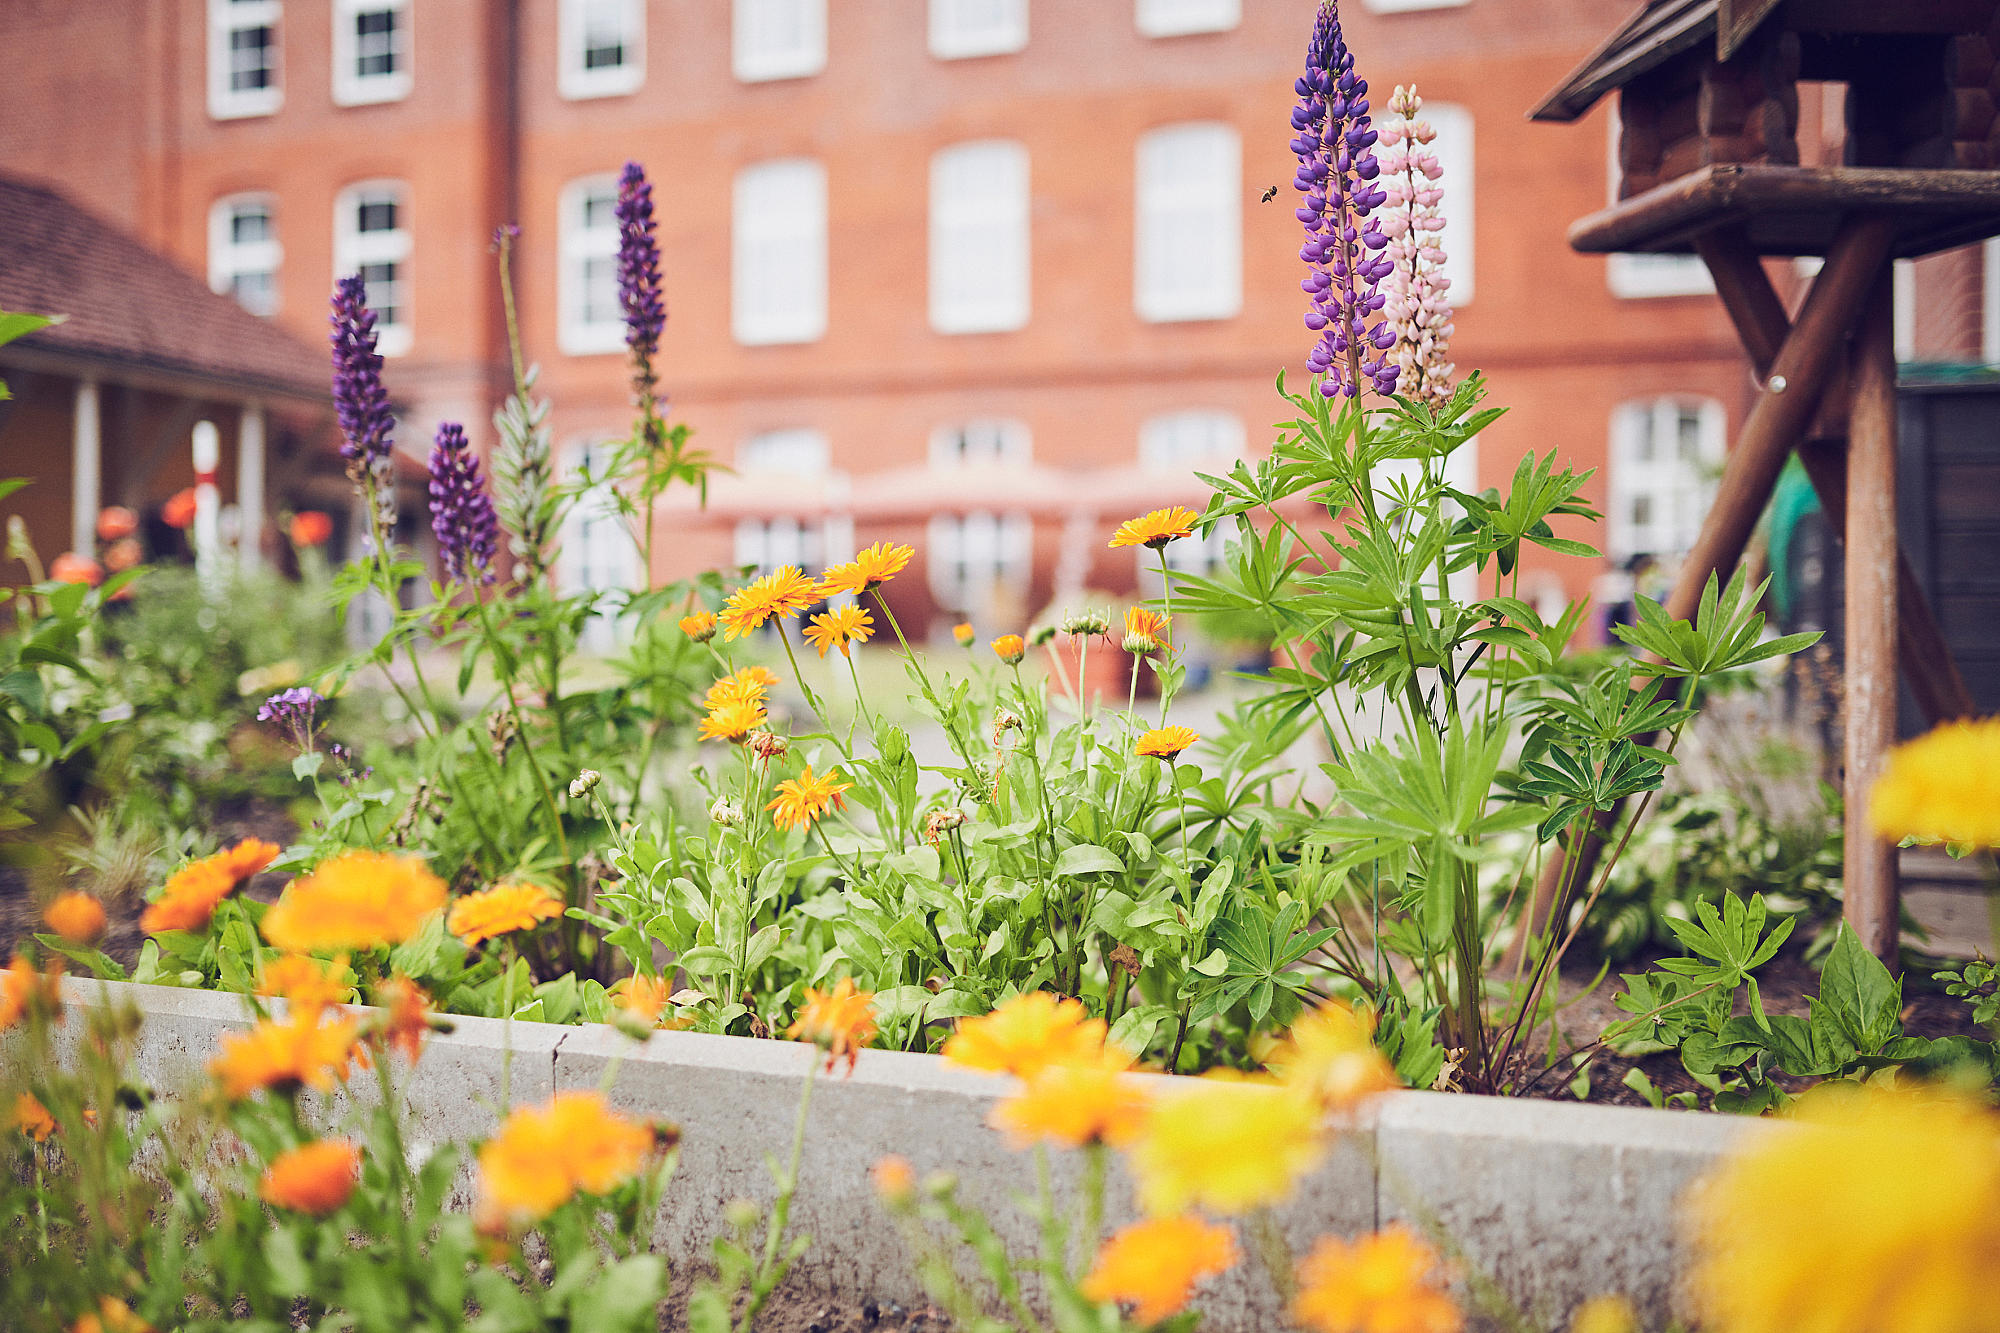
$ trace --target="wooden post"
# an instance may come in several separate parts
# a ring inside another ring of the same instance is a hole
[[[1900,934],[1896,846],[1870,832],[1869,794],[1896,739],[1898,590],[1896,365],[1893,344],[1893,293],[1887,269],[1875,281],[1857,338],[1849,422],[1848,492],[1845,519],[1845,916],[1865,947],[1893,969],[1897,966]]]

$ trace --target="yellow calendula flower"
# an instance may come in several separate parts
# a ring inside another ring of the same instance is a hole
[[[1585,1302],[1572,1316],[1569,1333],[1642,1333],[1642,1326],[1630,1304],[1619,1296],[1599,1296]]]
[[[277,857],[281,848],[251,837],[230,848],[192,862],[170,877],[158,896],[141,915],[141,928],[149,933],[171,930],[193,931],[205,928],[217,905]]]
[[[260,996],[285,998],[295,1012],[315,1012],[349,999],[351,992],[344,955],[327,962],[303,954],[288,954],[264,964],[256,989]]]
[[[1300,1090],[1331,1110],[1346,1109],[1372,1095],[1402,1087],[1393,1066],[1373,1043],[1374,1016],[1336,1002],[1307,1010],[1268,1059],[1267,1066],[1282,1084]]]
[[[1137,655],[1158,651],[1167,645],[1167,621],[1165,617],[1144,607],[1134,606],[1125,612],[1122,645],[1124,651]]]
[[[1139,756],[1171,759],[1200,740],[1199,734],[1187,727],[1178,725],[1148,730],[1135,743],[1135,754]]]
[[[1682,1228],[1695,1256],[1690,1285],[1705,1326],[1723,1333],[1878,1333],[1889,1330],[1941,1333],[2000,1328],[1993,1283],[2000,1268],[2000,1116],[1970,1098],[1941,1091],[1839,1083],[1824,1085],[1799,1100],[1786,1130],[1758,1136],[1686,1197]]]
[[[766,721],[767,714],[762,705],[750,702],[732,702],[715,706],[708,711],[699,726],[699,734],[702,739],[719,740],[731,743],[739,742]]]
[[[953,626],[952,633],[955,640],[960,647],[968,647],[973,643],[976,633],[972,624],[968,622],[962,622]]]
[[[286,952],[362,951],[398,944],[410,938],[446,903],[447,886],[415,856],[351,850],[331,858],[291,883],[263,918],[261,930],[267,942]]]
[[[874,993],[857,989],[852,977],[843,977],[827,992],[808,987],[798,1016],[786,1033],[791,1039],[813,1042],[827,1051],[827,1069],[831,1069],[838,1058],[845,1055],[851,1070],[858,1059],[858,1051],[872,1041],[878,1030],[873,1008]]]
[[[1871,826],[1880,837],[1899,840],[1903,838],[1986,847],[2000,847],[2000,716],[1973,721],[1952,721],[1891,751],[1884,770],[1870,793],[1868,812]]]
[[[1238,1253],[1230,1230],[1186,1214],[1145,1219],[1119,1230],[1102,1244],[1091,1270],[1078,1287],[1088,1301],[1129,1303],[1135,1323],[1151,1326],[1181,1311],[1203,1279],[1227,1270],[1238,1261]]]
[[[773,618],[782,619],[795,615],[826,599],[827,592],[818,581],[806,575],[796,566],[787,565],[739,589],[728,598],[720,616],[725,639],[733,641],[753,632]]]
[[[45,909],[43,919],[48,928],[69,943],[88,946],[101,937],[106,927],[106,914],[99,900],[93,895],[77,891],[67,891],[57,895]]]
[[[57,1126],[53,1116],[46,1107],[32,1092],[22,1091],[16,1097],[13,1116],[14,1127],[20,1132],[29,1136],[37,1143],[45,1142],[56,1130]]]
[[[1103,1020],[1090,1017],[1080,1002],[1037,990],[1014,995],[985,1017],[963,1019],[941,1050],[946,1061],[965,1068],[1011,1074],[1026,1078],[1052,1065],[1087,1063],[1101,1059],[1105,1048],[1106,1026]]]
[[[914,1169],[905,1158],[892,1154],[879,1159],[870,1172],[870,1180],[879,1199],[893,1207],[907,1203],[914,1198],[916,1186]]]
[[[678,622],[679,629],[690,639],[697,643],[705,643],[714,637],[718,626],[718,617],[714,611],[702,610],[681,617]]]
[[[1395,1224],[1351,1241],[1325,1236],[1297,1266],[1297,1293],[1292,1306],[1293,1317],[1313,1333],[1458,1333],[1464,1323],[1461,1311],[1442,1287],[1441,1263],[1435,1251],[1405,1225]]]
[[[1099,1143],[1121,1146],[1132,1141],[1142,1126],[1151,1102],[1151,1079],[1128,1075],[1133,1057],[1115,1045],[1106,1045],[1096,1060],[1048,1065],[1027,1079],[1024,1087],[995,1107],[989,1123],[1005,1135],[1014,1149],[1025,1149],[1040,1141],[1073,1148]]]
[[[1168,509],[1156,510],[1121,524],[1107,545],[1113,548],[1143,545],[1158,550],[1170,541],[1190,535],[1200,516],[1185,507],[1176,506]]]
[[[273,1206],[322,1218],[344,1206],[358,1182],[361,1156],[356,1144],[340,1139],[321,1139],[282,1152],[270,1162],[260,1181],[259,1196]]]
[[[854,606],[844,606],[812,616],[804,631],[805,638],[817,648],[819,656],[824,660],[830,649],[837,648],[844,657],[850,655],[850,645],[867,641],[874,632],[870,612]]]
[[[878,543],[859,552],[853,560],[827,568],[821,575],[820,584],[828,595],[848,593],[857,595],[877,588],[905,568],[914,555],[913,547],[888,543]]]
[[[645,1125],[612,1112],[597,1092],[559,1092],[546,1107],[516,1109],[477,1153],[481,1173],[480,1218],[485,1226],[527,1225],[542,1219],[579,1192],[603,1194],[637,1175],[657,1140]]]
[[[1292,1090],[1254,1082],[1187,1080],[1188,1086],[1161,1092],[1127,1158],[1145,1208],[1155,1215],[1177,1213],[1195,1205],[1223,1215],[1239,1215],[1288,1198],[1297,1180],[1317,1164],[1326,1150],[1319,1103]]]
[[[991,641],[991,648],[995,655],[1004,663],[1011,666],[1021,662],[1025,654],[1025,646],[1021,636],[1011,634],[999,636]]]
[[[225,1034],[221,1039],[221,1051],[208,1065],[227,1098],[237,1101],[264,1087],[282,1092],[308,1088],[323,1091],[346,1079],[351,1064],[362,1054],[358,1046],[359,1022],[349,1017],[321,1021],[321,1014],[300,1012],[281,1022],[265,1020],[246,1032]]]
[[[809,764],[798,778],[777,783],[775,798],[764,807],[773,814],[773,823],[780,828],[809,827],[830,810],[844,809],[845,803],[843,793],[853,785],[841,782],[839,770],[834,767],[816,778]]]
[[[46,973],[39,970],[25,957],[15,954],[5,969],[0,971],[0,1031],[19,1023],[38,1000],[52,1011],[60,1009],[59,971],[53,967]]]
[[[738,670],[716,681],[705,694],[702,702],[703,708],[711,710],[733,703],[763,704],[780,681],[772,671],[760,666],[750,666]]]
[[[96,1310],[79,1316],[70,1327],[69,1333],[156,1333],[155,1328],[142,1319],[122,1300],[109,1296],[101,1296],[98,1301]]]
[[[500,936],[534,929],[540,922],[561,916],[564,910],[561,900],[546,886],[524,882],[503,882],[485,890],[463,896],[453,903],[446,921],[447,929],[470,948]]]

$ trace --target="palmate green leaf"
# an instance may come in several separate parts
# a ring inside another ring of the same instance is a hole
[[[1746,570],[1739,568],[1725,587],[1712,572],[1703,591],[1693,623],[1670,619],[1661,605],[1643,596],[1634,599],[1638,624],[1613,626],[1614,634],[1652,658],[1637,665],[1640,671],[1669,677],[1696,678],[1711,676],[1808,647],[1822,637],[1817,631],[1763,640],[1766,617],[1758,609],[1769,583],[1768,577],[1751,589]]]

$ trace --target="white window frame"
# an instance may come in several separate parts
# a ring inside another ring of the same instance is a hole
[[[210,118],[221,120],[272,115],[282,108],[283,99],[283,67],[282,0],[208,0],[207,99]],[[234,70],[232,38],[236,32],[267,27],[274,33],[271,50],[272,83],[266,88],[236,89],[231,86]]]
[[[1191,408],[1156,414],[1141,423],[1138,439],[1138,457],[1141,470],[1151,475],[1184,474],[1191,478],[1196,468],[1218,474],[1226,470],[1231,462],[1244,456],[1247,437],[1242,417],[1224,409]],[[1202,447],[1189,447],[1196,441]]]
[[[1031,305],[1031,181],[1028,149],[1016,140],[992,139],[959,143],[933,154],[930,165],[929,234],[929,318],[933,330],[947,335],[1021,330],[1029,321]]]
[[[824,336],[827,328],[827,179],[824,164],[810,158],[784,158],[752,164],[738,170],[732,188],[732,331],[737,343],[747,346],[811,343]]]
[[[1135,0],[1135,27],[1142,36],[1156,39],[1228,31],[1239,26],[1241,19],[1241,0]]]
[[[1613,253],[1606,258],[1606,284],[1612,295],[1620,299],[1652,299],[1712,295],[1715,291],[1712,275],[1698,255],[1635,253]],[[1608,102],[1606,198],[1609,204],[1617,204],[1621,171],[1619,152],[1621,121],[1615,97]]]
[[[826,433],[810,427],[790,427],[758,432],[739,441],[735,453],[735,468],[740,475],[781,475],[804,478],[825,476],[831,469],[831,445]]]
[[[1442,244],[1446,257],[1441,274],[1450,282],[1445,297],[1454,310],[1469,307],[1475,295],[1476,223],[1476,136],[1474,116],[1468,107],[1454,103],[1425,101],[1418,118],[1432,125],[1436,136],[1430,147],[1439,162],[1442,193],[1439,210],[1445,222]]]
[[[616,174],[599,174],[570,181],[560,192],[558,223],[558,345],[563,354],[577,356],[624,352],[626,331],[621,308],[617,304],[616,264],[619,248],[619,232],[616,220],[586,225],[586,205],[591,195],[617,197],[618,181]],[[608,261],[613,303],[609,318],[589,319],[590,264]]]
[[[559,0],[558,21],[558,93],[568,101],[633,94],[645,84],[646,5],[643,0]],[[586,62],[590,18],[598,11],[617,15],[624,61],[615,66],[588,68]]]
[[[212,291],[232,297],[252,313],[266,317],[276,314],[280,304],[283,249],[277,234],[277,212],[275,196],[267,192],[243,192],[219,198],[210,207],[208,223],[208,280]],[[270,236],[260,241],[239,241],[234,237],[237,213],[251,207],[261,208],[270,220]],[[268,273],[271,285],[270,306],[263,310],[243,301],[236,291],[236,279],[252,273]]]
[[[634,590],[644,579],[643,552],[617,502],[609,477],[601,477],[598,484],[583,489],[565,515],[558,548],[556,567],[558,585],[566,595],[591,590],[619,589]],[[615,650],[629,634],[623,618],[624,605],[614,601],[612,606],[600,610],[584,625],[580,638],[585,647],[599,654]],[[569,479],[576,480],[602,467],[599,451],[612,452],[616,439],[592,437],[574,441],[562,454],[562,466]]]
[[[1026,468],[1032,463],[1032,431],[1026,422],[1010,418],[978,418],[939,426],[932,431],[928,450],[929,466],[936,471],[953,471],[963,469]]]
[[[933,514],[928,523],[926,551],[927,581],[939,608],[948,612],[990,619],[1000,595],[1024,600],[1032,582],[1034,558],[1034,524],[1029,514],[1018,512],[997,515],[987,510]]]
[[[1917,360],[1918,350],[1916,332],[1918,297],[1918,286],[1915,260],[1905,258],[1892,261],[1892,345],[1894,358],[1899,364]]]
[[[1609,450],[1605,531],[1607,556],[1620,567],[1636,555],[1650,555],[1665,562],[1678,561],[1692,545],[1714,496],[1726,454],[1726,412],[1721,402],[1692,395],[1669,395],[1624,401],[1613,412]],[[1678,476],[1665,475],[1680,464],[1678,429],[1682,416],[1691,413],[1697,420],[1695,468]],[[1635,499],[1648,495],[1656,509],[1663,503],[1673,512],[1650,515],[1639,529],[1631,513]],[[1637,457],[1641,432],[1652,445],[1655,457]],[[1673,541],[1656,540],[1662,532]]]
[[[1982,242],[1982,288],[1981,321],[1982,360],[1989,365],[2000,364],[2000,236]]]
[[[977,58],[1016,53],[1026,48],[1029,36],[1029,0],[929,0],[928,49],[933,58],[944,60]]]
[[[332,0],[332,98],[337,106],[354,106],[385,103],[405,99],[412,90],[414,61],[414,0]],[[396,69],[386,74],[362,75],[356,71],[357,49],[356,19],[361,13],[395,11],[398,61]]]
[[[1219,121],[1192,121],[1156,127],[1139,138],[1136,155],[1134,305],[1140,319],[1155,323],[1234,318],[1242,309],[1241,136],[1235,126]],[[1177,219],[1182,226],[1210,226],[1211,270],[1203,282],[1174,285],[1168,267],[1171,230]],[[1208,180],[1193,178],[1183,165],[1166,160],[1176,149],[1212,153],[1218,168]]]
[[[394,323],[377,322],[378,351],[384,358],[407,354],[412,344],[414,286],[409,271],[413,245],[409,214],[411,191],[406,181],[381,179],[354,183],[340,191],[335,202],[334,243],[335,279],[352,275],[365,265],[387,263],[398,264],[396,318]],[[367,195],[394,194],[398,225],[393,232],[361,232],[357,213]]]
[[[808,77],[824,72],[827,62],[827,0],[732,0],[732,66],[735,77],[742,82],[759,82]],[[799,40],[791,47],[765,46],[758,41],[764,19],[784,8],[791,8],[799,22]]]

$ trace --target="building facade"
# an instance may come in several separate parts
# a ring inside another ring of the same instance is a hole
[[[7,21],[20,79],[0,128],[0,170],[53,180],[284,328],[319,338],[335,274],[365,273],[412,453],[439,419],[462,419],[480,440],[507,381],[504,325],[487,238],[499,222],[517,221],[520,328],[567,460],[629,427],[614,271],[613,179],[629,158],[654,180],[670,315],[661,355],[673,413],[734,476],[719,478],[706,509],[675,508],[655,576],[720,564],[819,563],[883,538],[916,544],[925,577],[896,585],[919,623],[969,614],[983,634],[1010,629],[1087,588],[1126,592],[1142,579],[1133,553],[1104,548],[1111,525],[1141,507],[1203,498],[1193,474],[1265,448],[1285,410],[1271,386],[1281,366],[1300,384],[1307,350],[1288,118],[1316,0],[16,0]],[[1625,11],[1601,0],[1347,0],[1343,25],[1379,107],[1395,84],[1415,82],[1439,131],[1460,372],[1483,369],[1507,415],[1483,435],[1461,481],[1503,485],[1522,452],[1556,449],[1609,511],[1599,542],[1622,563],[1684,549],[1751,392],[1740,349],[1695,260],[1572,254],[1564,228],[1606,202],[1611,126],[1603,109],[1579,127],[1530,125],[1524,114]],[[562,547],[565,576],[583,583],[639,580],[636,551],[615,523],[584,517]],[[1534,597],[1588,592],[1601,566],[1533,553],[1523,587]]]

